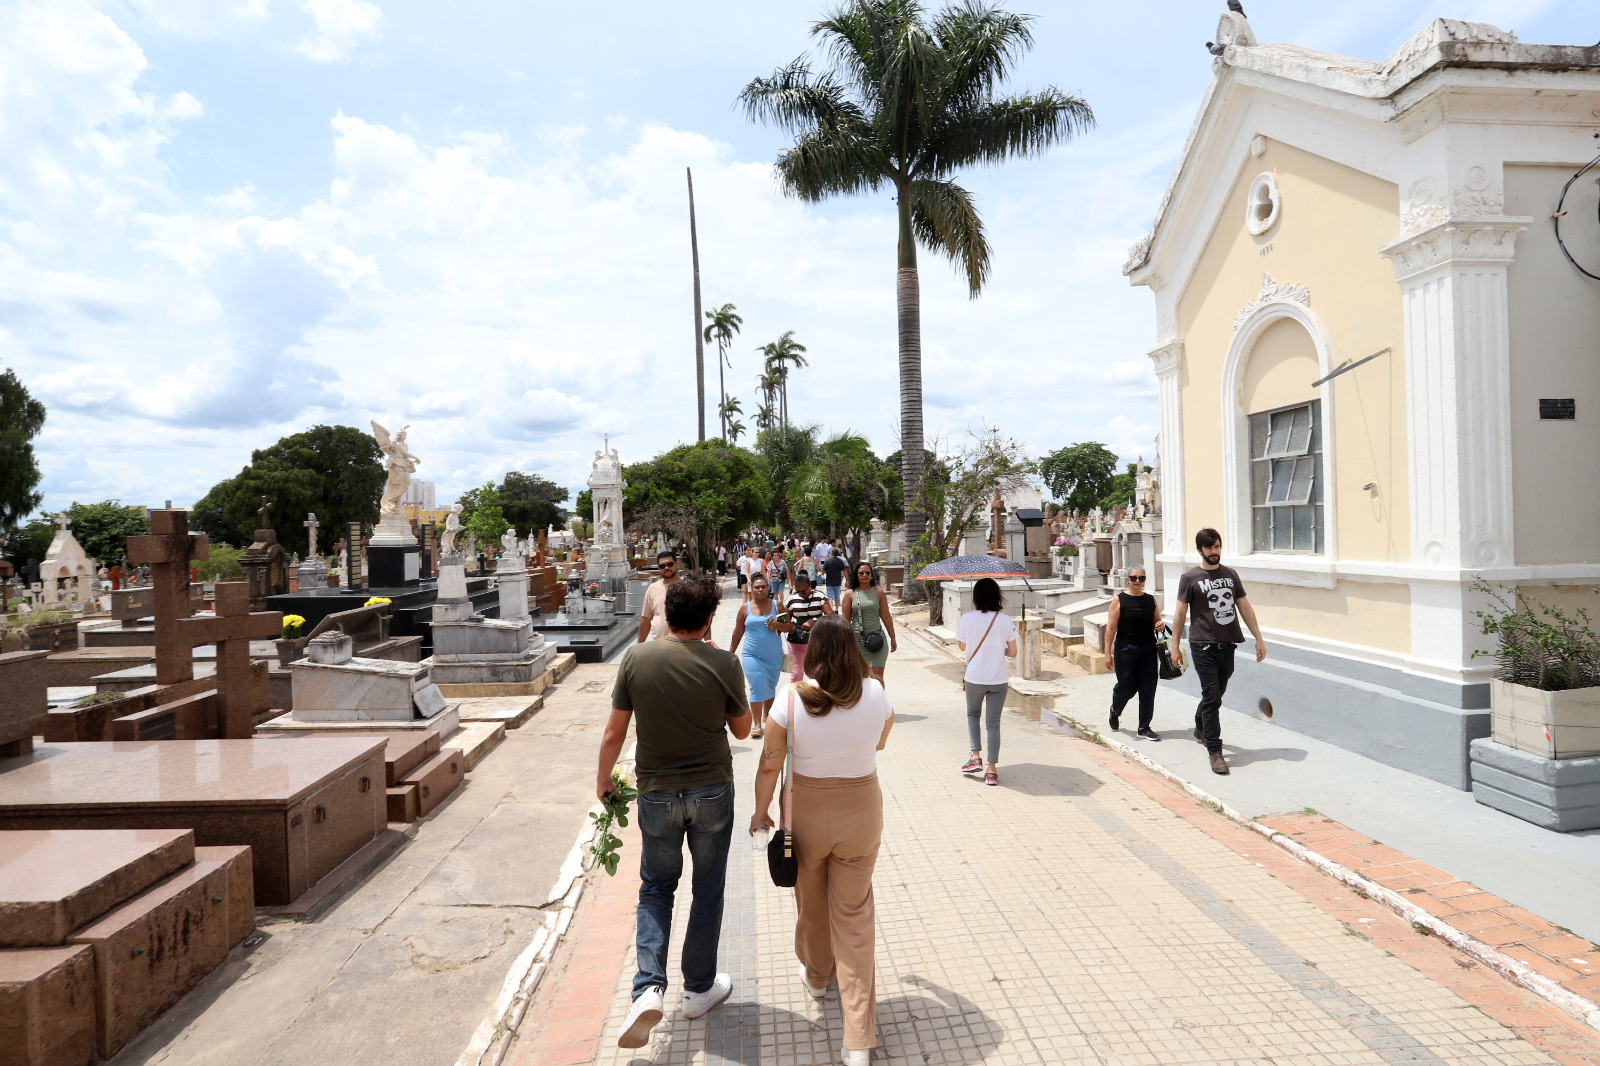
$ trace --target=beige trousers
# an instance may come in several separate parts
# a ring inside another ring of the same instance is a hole
[[[812,778],[794,774],[793,824],[798,862],[796,952],[812,986],[824,986],[837,977],[844,1024],[843,1048],[851,1049],[876,1048],[875,943],[875,908],[872,880],[882,835],[882,797],[875,774],[857,778]]]

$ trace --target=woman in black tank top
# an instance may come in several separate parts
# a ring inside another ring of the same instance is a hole
[[[1113,692],[1108,724],[1113,732],[1119,729],[1121,711],[1135,694],[1139,696],[1139,723],[1137,735],[1150,740],[1161,739],[1151,728],[1158,671],[1156,635],[1162,623],[1156,598],[1145,591],[1146,571],[1136,566],[1128,573],[1129,590],[1118,594],[1112,601],[1105,631],[1103,652],[1107,667],[1115,670],[1117,682]]]

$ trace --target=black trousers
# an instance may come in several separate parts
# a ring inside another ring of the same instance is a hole
[[[1201,699],[1196,710],[1196,728],[1201,731],[1208,754],[1221,754],[1220,709],[1227,685],[1234,671],[1236,645],[1229,643],[1198,643],[1191,646],[1195,672],[1201,684]]]
[[[1151,726],[1158,678],[1157,646],[1153,643],[1144,645],[1116,641],[1113,647],[1113,660],[1117,681],[1112,694],[1111,711],[1112,715],[1119,715],[1136,693],[1139,700],[1139,729],[1146,729]]]

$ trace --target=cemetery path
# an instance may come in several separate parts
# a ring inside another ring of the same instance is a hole
[[[375,1059],[389,1066],[450,1066],[460,1055],[491,1006],[511,965],[545,922],[547,895],[592,803],[593,768],[615,667],[582,664],[548,694],[544,707],[485,757],[451,798],[415,826],[415,835],[386,864],[313,923],[263,925],[260,942],[235,953],[195,991],[118,1056],[117,1064],[315,1066]]]
[[[1021,712],[1005,716],[1000,788],[989,788],[957,772],[967,752],[959,663],[906,630],[887,672],[898,724],[880,760],[887,828],[877,873],[879,1063],[1026,1063],[1600,1063],[1600,1036],[1224,818],[1165,781],[1086,740],[1053,732]],[[721,963],[735,978],[731,1000],[692,1023],[678,1013],[677,954],[669,965],[668,1013],[649,1047],[633,1053],[615,1047],[634,967],[632,943],[638,840],[629,830],[618,877],[595,875],[506,1060],[512,1066],[669,1063],[780,1066],[836,1062],[841,1028],[837,991],[814,1003],[794,978],[792,894],[771,887],[762,857],[741,831],[732,849]],[[755,746],[735,744],[740,826],[749,820]],[[732,612],[725,604],[718,635],[725,639]]]

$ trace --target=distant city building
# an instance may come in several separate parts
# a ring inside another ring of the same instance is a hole
[[[402,506],[413,511],[432,511],[436,509],[434,483],[425,481],[412,481],[402,499]]]

